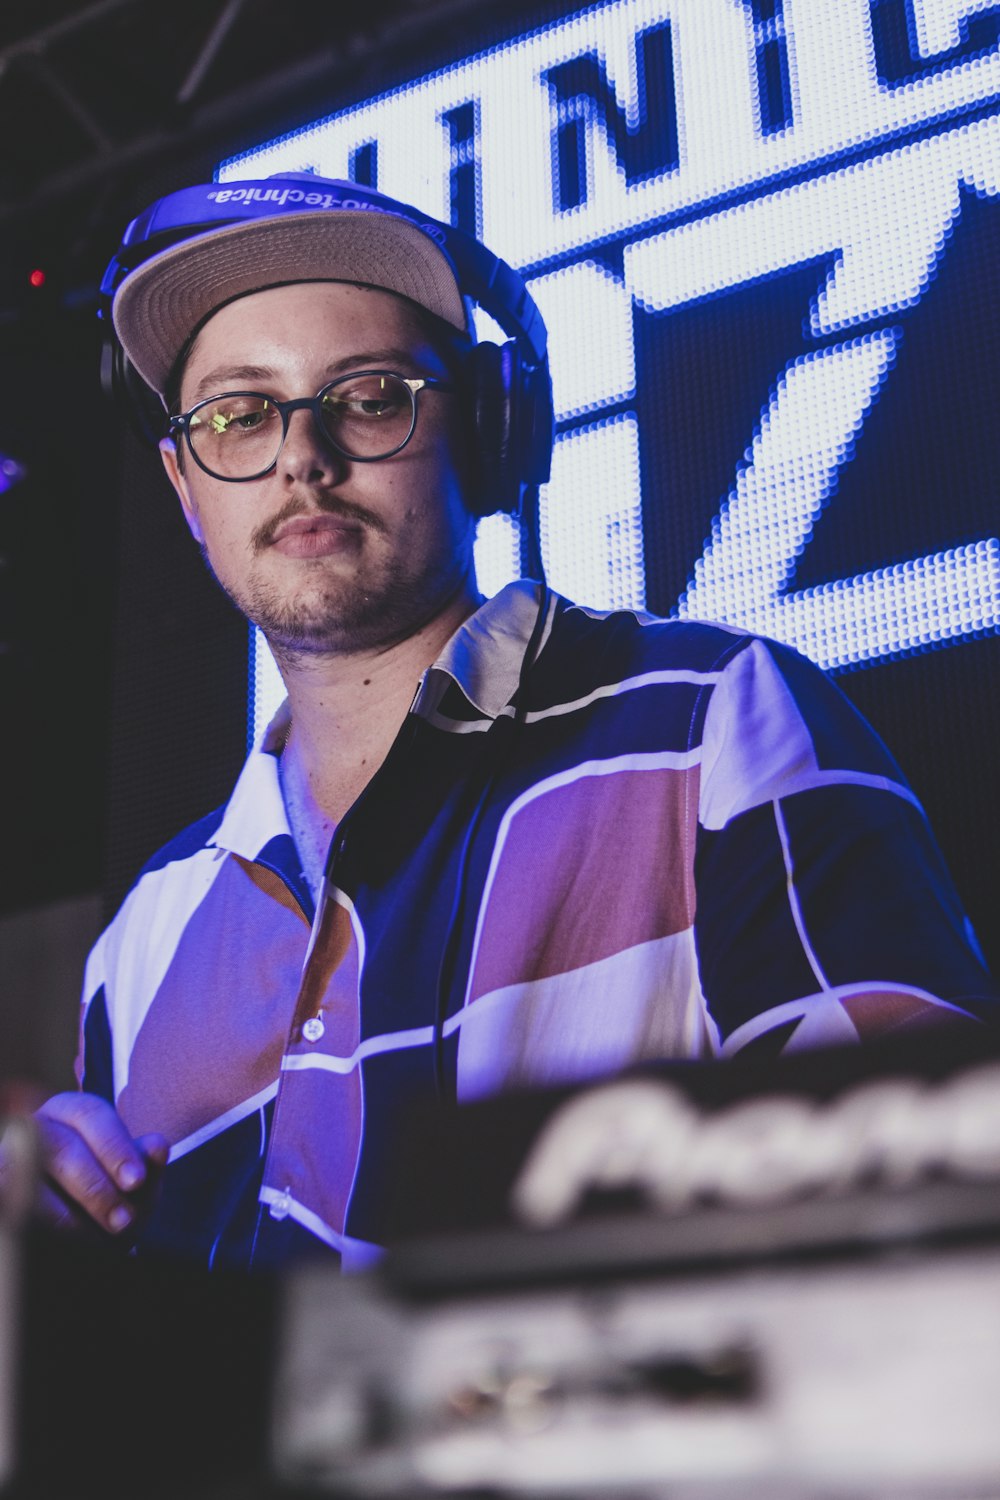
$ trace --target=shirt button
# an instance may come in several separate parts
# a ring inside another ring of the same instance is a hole
[[[289,1215],[292,1204],[291,1192],[290,1187],[286,1187],[276,1199],[269,1206],[270,1217],[275,1220],[282,1220]]]
[[[323,1020],[318,1016],[308,1018],[304,1023],[302,1030],[304,1038],[310,1042],[316,1042],[320,1040],[325,1032],[325,1026]]]

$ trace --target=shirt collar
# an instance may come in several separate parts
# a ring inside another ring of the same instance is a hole
[[[541,586],[530,580],[516,580],[503,588],[485,603],[461,625],[423,677],[411,711],[426,719],[432,719],[450,682],[456,684],[472,707],[485,717],[495,720],[513,697],[519,683],[524,656],[539,613]]]
[[[222,819],[210,843],[252,861],[271,840],[282,835],[291,836],[278,773],[278,758],[285,742],[290,724],[290,711],[287,698],[258,738],[239,776]]]
[[[431,721],[448,686],[454,682],[474,709],[485,717],[495,720],[512,698],[518,686],[524,655],[537,619],[542,586],[530,580],[518,580],[505,586],[462,624],[421,680],[411,711]],[[275,836],[291,836],[278,773],[278,761],[291,722],[287,698],[259,737],[242,770],[211,844],[252,861]]]

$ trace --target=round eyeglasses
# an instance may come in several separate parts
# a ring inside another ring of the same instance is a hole
[[[452,385],[434,379],[405,377],[389,371],[365,370],[341,376],[327,384],[313,397],[282,401],[261,392],[237,391],[211,397],[169,420],[170,436],[184,435],[195,462],[210,476],[233,483],[261,478],[274,468],[286,437],[290,414],[299,409],[309,409],[321,434],[339,454],[356,462],[375,462],[395,455],[410,441],[417,422],[417,394],[424,389],[452,392]]]

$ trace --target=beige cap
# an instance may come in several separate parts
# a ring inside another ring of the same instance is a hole
[[[236,298],[268,287],[302,281],[325,280],[360,282],[405,296],[463,332],[468,332],[465,305],[450,262],[431,237],[404,218],[386,212],[366,210],[306,211],[236,223],[183,240],[143,263],[127,275],[114,296],[112,313],[115,330],[129,359],[145,382],[162,395],[176,362],[193,334],[213,311]]]

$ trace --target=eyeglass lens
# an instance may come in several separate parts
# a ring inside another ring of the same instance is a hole
[[[341,452],[350,457],[371,460],[389,456],[406,442],[412,429],[415,409],[414,395],[404,380],[390,374],[363,374],[344,377],[323,389],[314,408],[322,429]],[[200,464],[220,478],[248,477],[265,471],[276,461],[285,432],[281,413],[274,400],[262,394],[238,393],[216,397],[198,407],[192,414],[188,426],[189,438]]]

